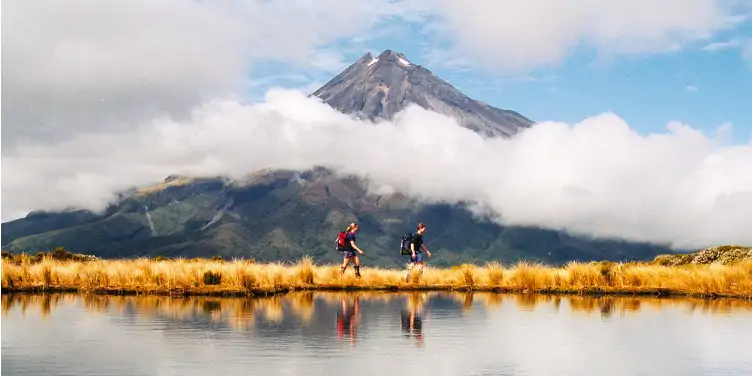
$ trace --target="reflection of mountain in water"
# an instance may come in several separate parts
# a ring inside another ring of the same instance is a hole
[[[564,311],[587,314],[598,313],[605,318],[639,312],[641,309],[680,306],[691,312],[698,310],[714,313],[729,313],[735,310],[752,310],[752,302],[735,299],[683,299],[538,295],[534,294],[513,294],[507,295],[490,293],[436,292],[391,293],[379,292],[295,292],[284,295],[261,298],[232,298],[198,297],[173,298],[164,296],[118,296],[47,294],[43,295],[5,294],[1,297],[4,317],[13,309],[38,310],[44,318],[53,315],[56,308],[63,304],[81,304],[86,311],[109,315],[116,321],[133,323],[146,319],[157,322],[166,329],[190,328],[194,330],[215,330],[218,325],[242,331],[252,331],[254,336],[276,338],[282,335],[299,335],[302,340],[315,342],[323,338],[334,338],[339,324],[345,337],[355,328],[355,337],[366,336],[370,330],[383,331],[385,326],[396,327],[398,322],[403,334],[417,336],[425,333],[426,320],[456,316],[471,312],[483,313],[494,310],[505,304],[513,304],[523,311],[531,311],[548,306],[556,312]]]
[[[63,372],[70,374],[151,375],[156,372],[185,375],[219,374],[226,376],[254,374],[266,375],[283,374],[308,375],[392,374],[429,375],[551,374],[556,373],[595,375],[617,363],[624,374],[672,373],[691,374],[698,369],[713,369],[723,374],[741,373],[752,365],[742,344],[752,337],[752,302],[739,300],[696,300],[491,294],[487,293],[306,293],[255,299],[195,297],[191,298],[54,295],[3,295],[3,365],[7,373],[41,376]],[[647,310],[651,314],[619,319],[619,325],[600,324],[622,315]],[[704,340],[710,326],[719,340],[709,344]],[[719,320],[701,311],[732,312]],[[701,356],[711,350],[725,357],[708,359]],[[337,314],[342,324],[342,339],[337,338]],[[663,332],[684,334],[679,336],[654,336]],[[539,362],[541,354],[546,354],[551,362]]]

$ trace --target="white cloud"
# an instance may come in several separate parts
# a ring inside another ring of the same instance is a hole
[[[457,42],[453,52],[472,56],[474,61],[488,68],[515,71],[532,69],[561,62],[578,47],[593,48],[601,55],[658,53],[676,51],[685,44],[707,39],[722,29],[738,26],[747,19],[741,19],[735,12],[749,4],[739,0],[670,0],[658,1],[640,0],[626,1],[578,0],[559,2],[544,0],[517,1],[513,0],[475,0],[461,1],[443,0],[438,3],[442,8],[436,29],[445,31],[447,38]]]
[[[237,176],[262,168],[306,168],[319,164],[368,177],[376,185],[387,185],[423,199],[453,201],[472,199],[502,215],[507,223],[557,228],[603,236],[620,236],[628,239],[671,242],[678,246],[703,246],[721,243],[752,243],[752,187],[752,143],[728,147],[679,122],[669,124],[669,133],[641,136],[616,115],[605,113],[575,124],[541,123],[514,139],[485,140],[443,116],[410,107],[394,121],[373,125],[359,122],[295,91],[270,91],[267,102],[248,106],[231,101],[214,101],[197,108],[189,121],[180,122],[164,119],[145,124],[136,133],[87,135],[45,146],[21,145],[17,155],[3,159],[3,215],[36,208],[54,209],[70,205],[101,208],[118,189],[160,181],[169,174],[228,174]],[[348,148],[342,148],[343,133],[347,135]]]
[[[702,50],[712,53],[733,49],[738,50],[742,59],[743,60],[751,64],[752,64],[752,38],[739,38],[721,42],[711,43],[703,47]]]
[[[734,39],[727,41],[710,43],[702,47],[702,51],[712,52],[721,51],[729,49],[737,48],[741,46],[743,41],[739,39]]]
[[[2,62],[3,68],[3,147],[11,147],[21,136],[41,140],[52,140],[85,131],[128,130],[132,124],[166,114],[180,118],[188,115],[192,107],[206,100],[219,97],[232,97],[247,91],[250,83],[247,77],[251,63],[260,59],[277,59],[298,65],[331,67],[339,61],[336,55],[318,53],[317,47],[341,38],[362,33],[382,18],[400,10],[384,0],[366,3],[341,0],[305,1],[301,0],[212,2],[175,0],[151,1],[142,0],[114,1],[93,0],[43,1],[10,0],[3,2]]]
[[[685,91],[694,93],[699,91],[699,88],[696,86],[692,85],[689,85],[685,86]]]
[[[336,74],[343,70],[353,62],[349,61],[346,61],[344,54],[340,52],[327,50],[322,49],[311,54],[307,64],[312,68],[314,68],[330,74]]]

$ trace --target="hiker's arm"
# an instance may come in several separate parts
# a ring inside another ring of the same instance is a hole
[[[363,254],[365,253],[359,248],[358,248],[353,240],[351,240],[350,243],[353,248],[354,249],[360,253]]]
[[[410,245],[411,253],[412,251],[412,256],[415,257],[415,243],[411,241]]]
[[[421,244],[421,248],[422,248],[424,252],[426,252],[429,257],[431,256],[431,253],[430,252],[424,244]]]

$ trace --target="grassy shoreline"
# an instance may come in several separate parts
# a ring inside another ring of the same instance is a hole
[[[2,293],[54,293],[59,292],[122,295],[136,294],[190,296],[245,296],[279,294],[294,291],[466,291],[514,293],[680,297],[752,299],[752,260],[726,265],[717,264],[669,266],[652,263],[572,262],[562,268],[522,262],[511,265],[492,263],[480,266],[467,264],[445,269],[427,267],[422,276],[414,272],[410,283],[405,282],[406,270],[362,267],[362,279],[355,278],[350,267],[343,276],[338,265],[314,265],[309,257],[294,264],[260,264],[249,261],[230,261],[199,259],[155,260],[146,259],[104,260],[56,259],[52,257],[37,259],[24,255],[2,259]]]
[[[595,288],[571,289],[542,289],[534,290],[499,287],[481,287],[471,288],[467,286],[428,285],[416,286],[378,286],[319,285],[306,287],[284,287],[273,290],[265,290],[257,289],[249,290],[227,289],[190,290],[178,289],[166,289],[148,290],[144,289],[106,288],[85,289],[77,287],[63,286],[46,287],[42,286],[32,286],[21,288],[2,288],[2,294],[48,294],[67,293],[124,296],[143,295],[149,295],[179,297],[246,297],[280,295],[292,292],[317,291],[347,291],[351,292],[362,291],[407,292],[487,292],[505,294],[520,294],[600,296],[659,297],[717,299],[723,298],[747,300],[752,301],[752,294],[687,292],[668,289],[654,288],[627,290],[607,290]]]

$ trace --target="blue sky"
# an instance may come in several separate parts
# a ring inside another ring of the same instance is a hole
[[[392,18],[375,26],[367,33],[320,46],[310,61],[298,63],[260,62],[250,71],[254,84],[250,97],[258,101],[270,87],[302,88],[310,93],[368,51],[377,54],[385,49],[392,49],[403,53],[414,63],[424,66],[471,97],[502,108],[515,110],[536,121],[553,120],[573,123],[605,111],[613,111],[641,133],[664,132],[669,121],[679,121],[712,135],[721,124],[731,123],[730,142],[747,142],[752,136],[752,24],[747,19],[705,38],[687,43],[676,49],[654,53],[610,54],[584,43],[568,51],[565,59],[548,64],[512,71],[493,70],[479,63],[478,57],[468,58],[450,52],[455,46],[451,38],[437,38],[428,25],[427,20],[409,21],[399,18]]]

